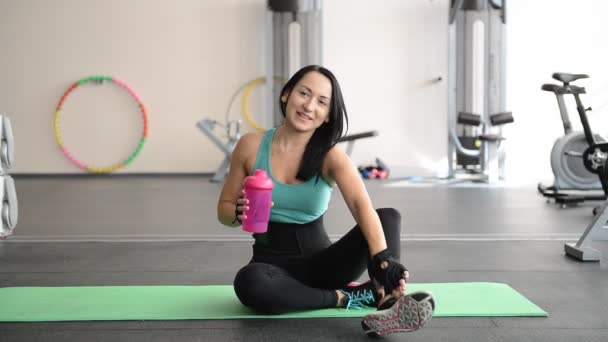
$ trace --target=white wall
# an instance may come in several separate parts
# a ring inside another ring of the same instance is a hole
[[[565,0],[537,0],[535,1],[508,1],[508,102],[516,120],[507,131],[509,135],[508,174],[513,182],[533,182],[543,179],[551,180],[552,175],[549,163],[549,155],[554,139],[563,134],[563,130],[555,98],[552,94],[539,90],[543,83],[560,83],[550,78],[553,72],[586,73],[590,75],[590,79],[577,81],[576,84],[586,87],[588,95],[583,97],[584,105],[593,107],[595,111],[589,115],[595,133],[608,134],[608,47],[605,36],[608,31],[608,25],[605,17],[608,12],[608,3],[604,1],[590,0],[569,1]],[[574,106],[574,100],[569,99],[571,122],[580,129],[580,121]]]
[[[355,145],[353,159],[360,164],[372,163],[378,157],[400,172],[419,172],[423,169],[436,170],[440,162],[445,159],[447,147],[447,85],[445,81],[447,73],[447,1],[411,0],[389,0],[373,2],[358,0],[354,1],[325,1],[325,63],[336,72],[345,94],[347,107],[352,122],[351,133],[373,129],[379,130],[379,138],[362,140]],[[444,81],[435,82],[440,76]]]
[[[17,159],[13,173],[81,173],[57,149],[53,129],[54,109],[62,94],[74,81],[87,76],[101,74],[113,76],[129,84],[142,98],[150,114],[150,138],[140,157],[123,172],[213,172],[223,156],[193,125],[199,118],[208,117],[223,121],[230,95],[245,82],[264,74],[264,0],[103,0],[0,0],[0,111],[11,116],[17,140]],[[379,2],[359,0],[325,0],[324,5],[324,63],[337,74],[343,88],[351,120],[351,132],[373,129],[380,131],[380,137],[358,142],[353,156],[357,164],[371,163],[376,155],[394,167],[433,170],[446,157],[446,82],[432,82],[437,76],[445,77],[447,64],[447,0],[386,0]],[[505,130],[509,138],[508,175],[512,181],[532,183],[551,174],[548,158],[553,139],[560,135],[561,127],[554,98],[539,89],[555,70],[589,73],[592,78],[583,82],[590,94],[584,100],[598,111],[591,115],[591,121],[602,134],[608,117],[608,48],[602,39],[608,28],[604,20],[608,4],[601,1],[536,0],[532,1],[508,1],[508,103],[517,121]],[[63,112],[66,145],[89,163],[105,165],[127,157],[137,142],[139,123],[136,110],[119,91],[108,87],[74,93]],[[251,110],[261,122],[261,89],[253,92],[254,101]],[[236,102],[232,115],[240,115],[240,102]]]
[[[62,173],[81,172],[62,155],[56,145],[53,128],[54,109],[64,91],[77,80],[92,75],[108,75],[121,79],[137,92],[147,106],[150,117],[150,139],[139,157],[125,172],[209,172],[217,166],[222,155],[193,125],[205,115],[223,120],[229,96],[244,82],[263,74],[263,0],[230,0],[212,1],[190,0],[170,1],[162,0],[0,0],[0,110],[11,117],[17,142],[16,164],[12,172],[43,173]],[[65,145],[87,164],[104,165],[124,159],[132,152],[139,136],[137,108],[125,102],[122,94],[111,87],[72,94],[64,110]],[[95,125],[87,124],[87,120],[94,121]]]
[[[173,2],[164,0],[18,0],[0,0],[0,45],[3,51],[0,66],[0,109],[12,118],[17,144],[17,159],[13,173],[81,173],[62,155],[56,145],[53,129],[54,109],[64,91],[76,80],[98,74],[116,77],[130,85],[142,98],[150,114],[150,137],[140,157],[123,172],[209,172],[215,170],[223,156],[193,125],[204,116],[223,121],[229,98],[244,82],[264,74],[263,59],[265,0],[182,0]],[[380,137],[357,143],[354,157],[357,163],[367,163],[378,157],[391,164],[419,165],[441,158],[445,150],[444,128],[445,122],[444,83],[432,83],[432,79],[445,75],[445,1],[385,1],[371,5],[369,1],[325,0],[325,64],[337,73],[345,94],[352,124],[351,133],[375,128],[380,131]],[[135,149],[141,128],[137,110],[124,94],[112,87],[80,88],[71,95],[62,112],[62,128],[65,145],[86,164],[105,167],[125,158]],[[256,90],[251,110],[261,123],[263,90]],[[240,101],[234,105],[234,115],[240,115]]]

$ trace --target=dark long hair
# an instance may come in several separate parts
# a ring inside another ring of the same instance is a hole
[[[318,72],[325,76],[330,80],[332,87],[332,91],[328,115],[329,121],[324,123],[315,130],[305,149],[296,178],[302,181],[306,181],[315,176],[317,182],[322,175],[322,167],[325,157],[330,149],[336,145],[338,141],[348,131],[348,118],[341,90],[338,81],[331,71],[323,67],[316,65],[309,65],[299,70],[290,78],[281,91],[281,95],[279,98],[279,103],[283,117],[286,116],[286,102],[281,101],[281,97],[289,97],[296,84],[307,74],[314,71]]]

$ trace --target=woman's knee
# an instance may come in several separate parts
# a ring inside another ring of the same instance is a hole
[[[377,211],[377,212],[380,217],[383,217],[396,220],[400,220],[401,218],[401,214],[397,209],[393,208],[379,208],[375,210]]]
[[[260,273],[260,269],[257,265],[252,263],[245,266],[240,269],[237,273],[235,277],[233,282],[234,290],[236,294],[239,299],[244,305],[248,305],[251,301],[250,299],[256,295],[250,292],[256,287],[250,285],[255,284],[259,281]]]
[[[243,305],[250,307],[257,311],[270,314],[274,313],[273,298],[275,292],[273,278],[274,266],[260,263],[251,263],[240,269],[236,275],[233,283],[235,293]]]
[[[380,208],[376,209],[384,230],[388,233],[389,231],[393,234],[395,233],[400,234],[401,228],[401,215],[399,211],[393,208]]]

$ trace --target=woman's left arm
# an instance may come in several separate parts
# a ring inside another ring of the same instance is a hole
[[[405,294],[406,282],[408,275],[406,268],[388,252],[387,245],[380,219],[372,204],[361,177],[358,171],[351,160],[345,152],[335,147],[327,153],[326,165],[329,175],[337,184],[348,207],[361,230],[368,244],[372,263],[371,274],[385,288],[379,292],[383,297],[385,289],[397,297]]]
[[[386,249],[387,245],[379,217],[371,202],[367,191],[360,175],[354,164],[347,154],[341,148],[335,147],[328,152],[325,163],[329,177],[335,181],[355,221],[360,227],[365,238],[368,243],[370,256],[373,256]]]

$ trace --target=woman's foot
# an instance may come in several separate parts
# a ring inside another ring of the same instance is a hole
[[[360,309],[370,307],[375,308],[378,303],[377,295],[375,295],[376,291],[371,281],[359,284],[350,284],[339,290],[337,290],[338,296],[338,303],[337,307],[340,307],[348,309]]]
[[[435,307],[435,303],[431,294],[426,292],[416,292],[401,297],[397,299],[391,296],[385,296],[386,300],[382,303],[380,303],[377,311],[366,316],[361,323],[364,330],[369,336],[380,336],[398,332],[411,332],[419,329],[429,322],[433,314]]]
[[[392,295],[386,295],[381,298],[378,302],[377,307],[378,310],[384,310],[390,308],[399,298],[400,297],[390,294]]]

